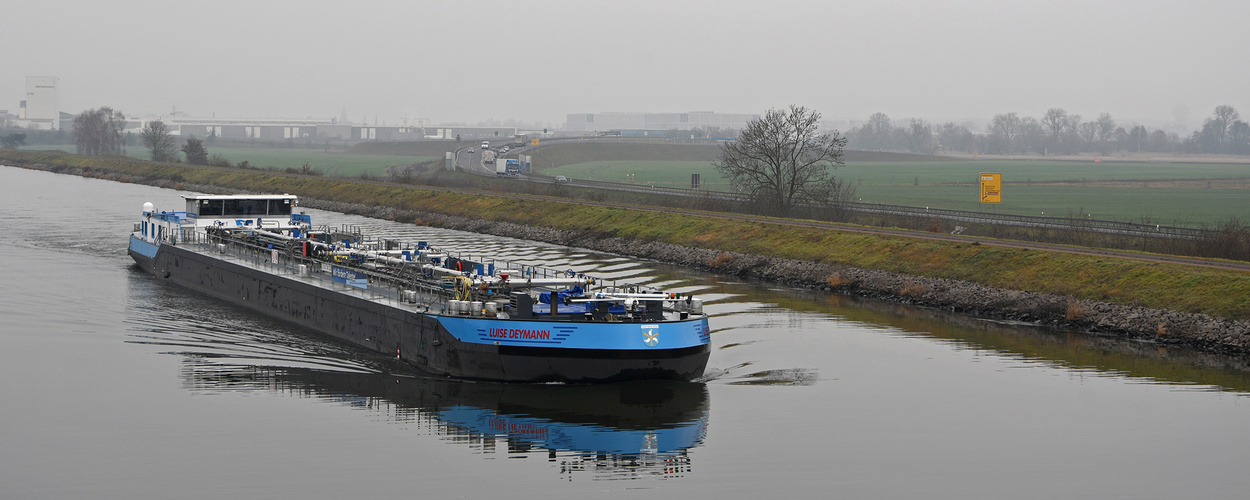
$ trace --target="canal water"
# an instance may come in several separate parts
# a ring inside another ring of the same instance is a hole
[[[1245,359],[1065,332],[783,287],[564,247],[310,210],[315,223],[360,225],[373,234],[612,278],[665,284],[704,296],[711,316],[713,352],[705,380],[689,384],[651,382],[594,386],[504,384],[416,378],[397,372],[394,360],[358,351],[219,301],[159,282],[137,269],[125,252],[127,235],[144,202],[178,211],[179,191],[0,166],[0,247],[4,280],[0,298],[0,498],[610,498],[1243,498],[1250,489],[1250,372]]]

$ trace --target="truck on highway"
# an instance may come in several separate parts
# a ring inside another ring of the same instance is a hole
[[[518,159],[508,159],[500,158],[495,161],[497,175],[518,175],[520,170],[520,164]]]
[[[496,161],[496,152],[492,150],[482,150],[482,162],[484,165],[488,165]]]

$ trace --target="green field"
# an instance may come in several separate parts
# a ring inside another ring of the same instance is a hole
[[[687,161],[594,161],[572,165],[544,168],[535,161],[535,169],[547,175],[563,175],[577,179],[620,182],[629,182],[628,174],[634,174],[634,182],[672,187],[690,187],[691,173],[700,173],[703,188],[715,190],[729,190],[729,184],[717,174],[707,162]]]
[[[253,167],[266,168],[273,167],[280,170],[288,168],[300,168],[306,161],[313,169],[322,171],[323,175],[349,177],[356,177],[362,174],[378,177],[386,175],[386,167],[398,164],[416,163],[443,158],[431,156],[369,155],[338,152],[323,152],[319,150],[296,149],[252,148],[218,148],[208,147],[210,155],[218,154],[235,164],[247,160]]]
[[[1085,216],[1097,219],[1176,225],[1214,224],[1232,217],[1250,221],[1250,165],[1236,164],[1142,163],[1092,163],[1045,161],[956,161],[937,163],[857,163],[838,170],[838,174],[857,186],[857,198],[870,202],[1030,215]],[[1003,173],[1003,202],[999,204],[979,204],[978,176],[982,171]]]
[[[319,170],[326,176],[357,177],[364,174],[374,177],[382,177],[387,175],[386,168],[393,165],[424,162],[443,158],[442,154],[423,156],[417,156],[405,154],[375,154],[335,151],[326,152],[320,149],[221,147],[206,146],[209,155],[221,155],[233,165],[245,161],[255,168],[284,170],[288,168],[299,169],[307,162],[313,170]],[[145,160],[150,158],[149,150],[141,146],[127,146],[126,156]],[[74,145],[61,145],[57,146],[39,146],[21,148],[27,150],[58,150],[73,153],[77,150]]]
[[[1097,219],[1176,225],[1213,225],[1233,217],[1250,222],[1250,164],[1069,162],[1055,161],[993,161],[959,160],[952,161],[880,162],[851,160],[834,174],[856,187],[856,201],[1028,215],[1085,216]],[[712,168],[711,161],[604,161],[600,160],[559,166],[534,165],[544,173],[574,178],[625,182],[632,173],[634,182],[674,187],[690,187],[691,174],[699,173],[703,189],[729,191],[729,184]],[[981,172],[1003,173],[1003,203],[982,205],[978,201],[978,179]]]

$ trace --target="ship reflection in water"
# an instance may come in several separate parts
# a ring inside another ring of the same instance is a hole
[[[703,383],[667,381],[643,381],[596,385],[508,384],[290,368],[272,368],[219,364],[200,358],[187,358],[183,376],[189,390],[210,392],[267,390],[340,402],[353,407],[385,414],[396,422],[420,424],[413,426],[450,442],[466,445],[483,454],[516,457],[543,456],[557,468],[562,478],[591,474],[593,479],[679,478],[692,468],[688,450],[702,444],[709,414],[708,391]]]

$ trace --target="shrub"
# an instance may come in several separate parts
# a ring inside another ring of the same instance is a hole
[[[908,281],[899,292],[899,296],[908,297],[917,296],[925,293],[930,290],[927,286],[917,283]]]
[[[1078,300],[1070,299],[1067,308],[1065,315],[1065,319],[1069,321],[1079,321],[1085,319],[1090,311]]]
[[[735,259],[734,255],[727,253],[721,253],[714,257],[708,260],[708,266],[713,269],[725,267]]]
[[[856,284],[859,281],[844,277],[839,273],[834,273],[827,277],[825,281],[833,288],[837,288]]]

